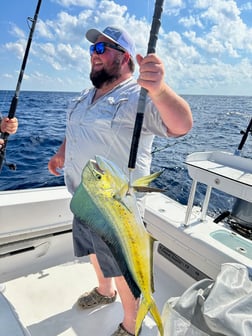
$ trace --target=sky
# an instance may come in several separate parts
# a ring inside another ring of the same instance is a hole
[[[165,78],[170,87],[180,94],[241,95],[252,96],[252,1],[216,0],[164,0],[161,22],[156,49],[156,53],[163,61],[166,69]],[[146,55],[155,2],[155,0],[42,0],[41,6],[20,90],[57,91],[68,91],[79,92],[90,85],[89,75],[90,69],[89,43],[85,38],[85,32],[91,28],[103,29],[109,25],[120,26],[127,30],[135,40],[137,53]],[[0,90],[15,90],[29,34],[28,16],[34,18],[37,0],[12,0],[0,2]],[[138,76],[138,65],[134,75]]]

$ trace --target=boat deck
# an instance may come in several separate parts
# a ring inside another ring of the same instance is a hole
[[[4,295],[15,308],[23,324],[28,330],[31,336],[67,336],[110,336],[124,317],[119,296],[116,302],[111,305],[83,311],[76,306],[75,302],[81,294],[97,286],[94,270],[86,258],[74,260],[71,235],[71,227],[72,215],[69,209],[70,196],[64,187],[36,190],[0,193],[1,204],[0,221],[2,225],[0,239],[0,281],[5,286]],[[246,200],[250,200],[252,187],[241,183],[241,189],[237,188],[237,180],[221,176],[219,171],[214,173],[201,167],[201,162],[195,161],[189,170],[194,178],[189,199],[189,206],[185,206],[160,193],[152,193],[147,197],[145,219],[146,228],[157,241],[154,256],[155,300],[161,313],[164,305],[169,298],[179,296],[196,281],[206,277],[215,279],[223,263],[240,263],[252,270],[252,242],[236,233],[223,223],[217,223],[206,214],[212,188],[216,188],[234,194],[233,190]],[[11,312],[5,319],[6,308],[0,292],[0,336],[24,336],[24,332],[11,332]],[[202,208],[195,207],[193,203],[197,182],[202,182],[208,186]],[[141,336],[151,336],[158,335],[158,330],[152,318],[148,313],[143,323]],[[235,158],[236,161],[243,163],[248,161]],[[227,156],[221,154],[221,160]],[[211,164],[213,160],[205,160]],[[243,170],[247,172],[247,164]]]
[[[92,266],[86,258],[82,260],[75,260],[31,274],[28,274],[19,278],[11,280],[5,283],[4,295],[12,304],[16,310],[24,326],[26,326],[32,336],[54,336],[59,335],[70,336],[97,335],[109,336],[115,331],[118,325],[122,320],[123,313],[119,296],[116,302],[110,305],[84,311],[77,307],[75,303],[77,298],[84,292],[89,290],[96,286],[96,278]],[[155,267],[154,269],[155,289],[154,297],[161,313],[163,305],[170,296],[179,296],[189,285],[193,283],[192,279],[161,256],[155,253]],[[146,336],[158,335],[157,328],[151,316],[147,315],[143,323],[141,335]],[[6,332],[4,335],[0,333],[1,336],[6,336]]]

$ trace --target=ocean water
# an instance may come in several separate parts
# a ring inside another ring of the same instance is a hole
[[[252,116],[252,96],[219,96],[183,95],[191,107],[194,119],[193,129],[185,136],[175,139],[171,138],[167,139],[156,138],[153,147],[153,156],[152,171],[165,170],[155,183],[159,188],[165,188],[165,193],[182,204],[186,204],[190,190],[191,182],[185,163],[186,156],[194,152],[220,150],[234,153],[242,138],[240,131],[246,129]],[[22,91],[20,95],[16,115],[19,120],[19,128],[17,134],[9,136],[6,152],[6,162],[16,164],[16,170],[10,170],[5,164],[0,175],[0,190],[10,190],[56,186],[64,184],[63,176],[57,177],[50,174],[47,168],[47,164],[50,158],[54,154],[64,138],[65,122],[65,112],[70,100],[79,93],[70,92],[32,92]],[[209,210],[217,214],[222,211],[230,208],[233,203],[233,199],[222,193],[214,190],[211,197]],[[0,91],[0,111],[3,115],[7,115],[14,92],[8,91]],[[252,142],[250,134],[240,155],[252,158]],[[201,205],[205,189],[205,185],[199,185],[196,195],[196,204]]]

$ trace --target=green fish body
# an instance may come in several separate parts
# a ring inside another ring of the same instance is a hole
[[[140,329],[144,318],[149,310],[152,315],[158,327],[161,336],[164,334],[161,318],[157,307],[151,293],[154,291],[153,280],[153,240],[146,230],[138,209],[133,189],[140,190],[148,190],[147,185],[155,178],[161,174],[159,172],[137,180],[129,190],[129,180],[119,168],[110,161],[100,156],[96,156],[96,160],[90,160],[84,168],[82,174],[82,181],[76,191],[71,201],[70,207],[75,216],[84,222],[105,241],[112,253],[135,298],[139,298],[141,295],[141,300],[136,321],[136,327],[135,334],[138,335]]]

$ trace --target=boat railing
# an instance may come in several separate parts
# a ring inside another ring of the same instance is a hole
[[[188,172],[191,178],[193,179],[187,206],[184,225],[189,226],[193,207],[195,199],[195,195],[198,182],[205,184],[207,187],[201,211],[200,218],[201,222],[205,220],[207,212],[212,189],[215,188],[237,198],[250,202],[252,202],[252,167],[250,159],[242,157],[230,153],[217,151],[215,152],[199,152],[188,155],[186,161],[188,168]]]

